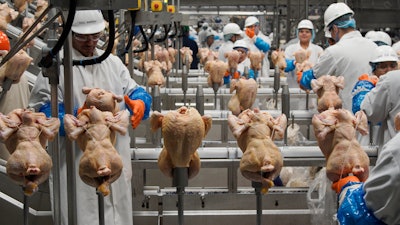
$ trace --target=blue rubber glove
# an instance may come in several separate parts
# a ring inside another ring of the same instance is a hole
[[[226,73],[223,78],[224,84],[228,85],[229,83],[230,85],[230,81],[231,77],[229,73]]]
[[[287,65],[284,71],[284,72],[288,72],[292,71],[296,68],[295,64],[295,60],[293,59],[285,59]]]
[[[300,80],[300,85],[306,89],[310,90],[312,89],[311,85],[311,81],[312,79],[316,79],[313,73],[313,71],[311,68],[310,70],[304,71],[302,74],[302,76]]]
[[[367,80],[359,80],[354,87],[352,91],[353,98],[352,101],[352,110],[354,114],[360,110],[360,106],[364,99],[366,94],[370,92],[375,86],[374,84]]]
[[[262,39],[263,38],[257,37],[256,36],[254,43],[256,47],[260,50],[265,53],[266,52],[270,49],[270,44],[269,44]]]
[[[339,220],[340,225],[383,225],[386,224],[382,222],[375,217],[370,209],[368,209],[364,200],[364,196],[363,183],[359,182],[349,182],[343,186],[338,199],[339,201],[339,206],[337,214],[338,222]]]
[[[258,76],[258,71],[254,71],[253,69],[249,69],[248,79],[252,78],[252,79],[256,80]]]
[[[151,108],[152,100],[152,98],[150,94],[145,91],[146,90],[141,87],[137,87],[139,88],[134,89],[128,96],[130,100],[142,100],[144,104],[144,114],[142,120],[146,120],[149,116]],[[133,111],[132,110],[128,104],[126,104],[126,107],[129,111],[131,115],[133,115]]]
[[[58,106],[58,117],[60,121],[59,135],[61,136],[65,136],[64,122],[65,110],[64,103],[59,103]],[[45,113],[46,117],[50,118],[52,117],[51,112],[51,104],[48,100],[39,110],[39,112]],[[76,113],[75,111],[74,109],[74,113]]]

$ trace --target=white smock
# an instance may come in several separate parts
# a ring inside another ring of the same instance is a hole
[[[370,40],[363,37],[359,31],[351,31],[351,32],[344,34],[336,44],[325,49],[324,53],[319,57],[317,62],[313,68],[314,76],[317,78],[325,75],[344,76],[344,89],[339,92],[339,94],[343,102],[343,108],[352,111],[352,96],[351,92],[358,79],[361,74],[371,74],[371,67],[369,63],[373,58],[373,53],[378,46]]]
[[[395,137],[386,144],[380,152],[376,163],[369,173],[369,178],[365,181],[364,188],[365,193],[364,197],[367,207],[373,211],[376,217],[387,224],[400,224],[400,193],[399,189],[400,183],[400,153],[399,149],[400,143],[400,132]]]
[[[220,46],[220,47],[218,51],[218,59],[222,61],[227,62],[227,59],[225,57],[225,53],[231,52],[233,49],[233,45],[235,44],[231,41],[229,40],[225,42]]]
[[[265,54],[262,64],[262,69],[261,74],[258,75],[260,76],[267,77],[269,76],[270,64],[268,57],[268,55],[269,51],[265,52],[263,52]],[[244,39],[249,47],[249,51],[254,52],[262,52],[261,50],[256,47],[253,40],[248,37],[244,31]],[[263,41],[267,43],[271,46],[271,41],[269,37],[265,35],[260,31],[259,32],[257,36],[257,37],[261,38]]]
[[[84,66],[73,66],[73,101],[75,109],[83,106],[86,96],[82,92],[82,87],[99,88],[111,91],[117,95],[125,95],[129,94],[138,86],[135,81],[131,78],[129,72],[120,59],[113,55],[111,55],[99,64]],[[115,147],[121,156],[123,163],[123,168],[121,176],[111,185],[110,189],[111,193],[104,198],[104,216],[106,225],[126,225],[133,224],[132,211],[132,196],[131,183],[132,171],[131,162],[130,139],[129,133],[124,136],[117,134],[117,138]],[[77,225],[90,225],[99,224],[98,207],[98,198],[96,192],[96,188],[83,183],[78,173],[79,163],[82,153],[75,142],[75,158],[76,175]],[[67,191],[66,162],[65,137],[60,137],[61,179],[61,213],[62,225],[67,225],[68,216],[67,211]],[[39,74],[32,92],[29,105],[37,110],[44,104],[50,100],[50,87],[48,79]],[[58,90],[58,102],[64,102],[64,79],[63,68],[61,65]],[[85,59],[77,50],[73,49],[72,56],[74,60]],[[120,110],[126,110],[124,100],[119,104]],[[95,56],[103,55],[103,51],[96,49]],[[50,190],[52,190],[52,181],[50,178]]]
[[[380,122],[381,125],[379,130],[377,144],[380,146],[382,146],[396,135],[396,131],[394,125],[394,119],[397,113],[400,112],[400,103],[399,99],[400,93],[400,70],[394,70],[387,73],[379,78],[375,88],[365,95],[363,102],[361,104],[360,109],[366,113],[368,120],[376,124]]]
[[[304,50],[311,52],[309,59],[307,60],[314,65],[316,64],[319,57],[322,53],[323,51],[322,47],[321,47],[310,42],[308,47]],[[297,51],[303,49],[299,42],[296,43],[288,46],[285,50],[285,58],[292,60],[296,58],[292,55]],[[297,82],[297,77],[296,72],[294,69],[293,71],[289,71],[287,74],[287,78],[286,80],[289,87],[290,88],[297,88],[300,86]]]
[[[251,63],[249,58],[247,57],[246,56],[245,60],[244,60],[240,63],[239,63],[237,67],[237,71],[239,71],[241,76],[243,76],[245,66],[246,67],[249,69],[250,69],[250,65]]]

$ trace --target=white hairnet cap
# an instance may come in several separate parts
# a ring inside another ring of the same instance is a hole
[[[102,13],[98,10],[78,10],[80,11],[76,11],[76,12],[73,23],[71,29],[74,32],[80,34],[93,34],[98,33],[104,30],[105,28],[105,22]]]
[[[239,40],[235,41],[234,46],[233,44],[233,49],[240,48],[244,48],[248,50],[248,45],[246,41],[241,39],[242,40]]]
[[[371,62],[371,63],[388,62],[397,62],[398,60],[397,54],[396,53],[392,47],[387,45],[377,46],[375,53],[374,51],[374,58]]]

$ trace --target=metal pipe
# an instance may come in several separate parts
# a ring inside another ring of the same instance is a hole
[[[196,91],[196,108],[200,114],[201,115],[203,116],[204,114],[204,93],[202,85],[198,85]]]
[[[28,196],[24,194],[23,203],[23,217],[24,225],[28,225],[29,223],[28,224],[29,210],[29,206],[28,202],[29,198]],[[23,189],[24,191],[24,188]]]
[[[98,196],[98,205],[99,221],[99,225],[105,225],[104,210],[104,197],[102,193],[97,191],[96,193]]]
[[[185,187],[188,186],[188,167],[177,167],[173,169],[173,186],[176,187],[178,198],[178,225],[183,225],[184,219],[183,214],[184,216],[184,203],[183,199],[185,190]]]
[[[277,107],[278,103],[278,92],[280,88],[280,73],[278,65],[275,65],[274,76],[274,81],[273,85],[274,91],[275,109],[279,108]]]
[[[190,66],[190,64],[188,67],[188,56],[186,56],[184,60],[185,62],[185,66],[182,67],[182,89],[184,96],[184,105],[186,105],[186,93],[188,89],[188,74]]]
[[[282,85],[282,98],[281,96],[282,104],[282,113],[286,115],[287,119],[291,118],[290,117],[290,96],[289,89],[287,84],[283,84],[285,85]],[[287,129],[285,129],[284,140],[284,144],[287,145]]]
[[[258,182],[256,182],[252,181],[252,187],[254,188],[256,196],[256,225],[261,225],[262,215],[262,197],[261,193],[262,183]]]

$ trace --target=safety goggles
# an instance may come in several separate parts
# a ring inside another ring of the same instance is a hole
[[[90,40],[91,41],[97,41],[101,38],[103,34],[100,32],[101,33],[91,34],[81,34],[73,33],[73,38],[74,36],[75,40],[82,42],[85,42]]]
[[[379,69],[383,70],[387,68],[392,69],[396,69],[398,66],[397,62],[381,62],[383,63],[378,63],[376,67],[378,69]]]

